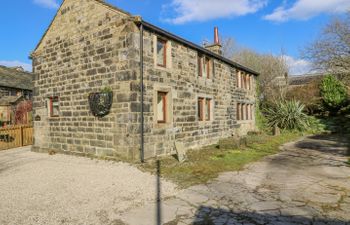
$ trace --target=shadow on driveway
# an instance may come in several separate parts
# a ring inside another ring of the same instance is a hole
[[[297,147],[301,149],[310,149],[318,151],[322,153],[325,153],[337,156],[350,156],[350,139],[349,141],[346,137],[339,135],[315,135],[297,143],[296,146]]]
[[[315,224],[330,225],[346,225],[350,224],[349,222],[334,219],[320,218],[312,218],[303,216],[281,215],[276,211],[275,213],[268,213],[242,212],[236,212],[204,206],[200,206],[197,211],[193,223],[195,225],[206,225],[229,224],[256,224],[287,225],[298,224],[311,225]]]

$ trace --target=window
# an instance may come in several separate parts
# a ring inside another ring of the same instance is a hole
[[[158,92],[157,97],[157,122],[160,123],[166,123],[167,119],[167,93],[165,92]]]
[[[252,120],[254,119],[253,115],[254,111],[254,106],[253,104],[249,104],[237,103],[236,112],[236,117],[237,121]]]
[[[240,88],[248,90],[252,90],[253,88],[253,79],[252,75],[244,73],[240,71],[238,71],[237,74],[237,87]]]
[[[249,111],[250,105],[248,104],[244,105],[246,106],[245,111],[246,114],[245,118],[246,120],[250,120],[250,115]]]
[[[211,99],[206,99],[206,121],[210,121],[211,119]]]
[[[159,38],[157,38],[157,44],[156,48],[157,56],[157,65],[162,67],[166,67],[167,62],[166,57],[167,53],[166,55],[167,49],[166,51],[167,45],[167,41],[163,39]]]
[[[214,67],[212,61],[209,57],[204,56],[200,54],[198,54],[198,60],[197,64],[198,72],[198,76],[201,77],[205,76],[206,78],[210,79],[210,78],[214,71]]]
[[[241,104],[239,103],[237,103],[236,114],[236,118],[238,121],[241,120],[241,110],[240,107],[241,109]]]
[[[238,71],[237,74],[237,87],[240,88],[241,88],[241,71]]]
[[[208,98],[204,98],[200,97],[199,99],[198,97],[198,120],[201,121],[210,121],[212,118],[212,99]]]
[[[9,90],[9,95],[12,96],[18,96],[17,92],[18,93],[16,90],[11,90],[10,92]]]
[[[241,120],[245,120],[244,116],[245,114],[244,115],[244,110],[245,104],[241,104],[241,109],[240,107],[241,112],[240,113],[241,117],[240,118]]]
[[[58,117],[59,115],[59,98],[57,97],[51,97],[49,100],[49,113],[50,117]]]
[[[250,107],[250,111],[249,112],[250,116],[250,120],[253,120],[253,113],[254,107],[251,103]]]
[[[198,69],[198,76],[201,77],[202,77],[203,72],[202,61],[202,56],[200,55],[199,54],[197,59],[198,61],[197,67]]]
[[[204,121],[204,114],[203,116],[204,112],[203,114],[204,108],[204,98],[198,98],[198,115],[199,121]]]
[[[204,63],[205,71],[204,69],[207,78],[209,79],[210,77],[210,68],[211,70],[210,65],[210,59],[207,57],[204,58]]]

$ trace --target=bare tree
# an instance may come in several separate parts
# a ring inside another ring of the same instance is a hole
[[[260,76],[258,77],[259,85],[259,90],[262,100],[266,102],[270,102],[279,99],[284,98],[286,93],[286,89],[288,81],[288,67],[285,59],[283,55],[277,56],[270,54],[260,54],[252,50],[248,49],[242,49],[233,54],[233,60],[256,71],[260,73]]]
[[[227,58],[232,58],[235,52],[239,51],[239,47],[234,39],[230,37],[222,37],[224,38],[220,38],[220,42],[222,46],[222,55]]]
[[[350,10],[345,17],[339,17],[332,20],[325,26],[323,30],[315,41],[307,46],[302,53],[304,57],[313,63],[315,69],[324,71],[339,75],[349,82],[350,70]]]

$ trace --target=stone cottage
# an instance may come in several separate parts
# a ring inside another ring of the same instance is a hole
[[[18,104],[25,100],[31,100],[32,96],[33,88],[33,74],[28,72],[24,71],[24,69],[20,67],[8,67],[0,65],[0,127],[7,125],[10,125],[14,123],[14,110]]]
[[[257,73],[222,56],[217,31],[214,44],[202,47],[166,31],[100,0],[64,0],[55,17],[31,56],[33,60],[33,69],[35,74],[34,107],[35,129],[33,151],[45,152],[54,151],[71,154],[141,160],[161,155],[175,154],[177,142],[188,149],[215,143],[220,139],[234,135],[241,135],[255,129],[254,107],[256,102],[255,89]],[[109,114],[103,117],[95,117],[91,112],[88,98],[91,93],[98,92],[107,87],[113,91],[113,101]]]

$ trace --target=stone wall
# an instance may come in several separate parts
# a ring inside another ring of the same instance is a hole
[[[35,75],[34,114],[35,120],[34,124],[35,132],[34,151],[48,151],[52,150],[81,155],[90,155],[108,157],[120,157],[135,158],[134,154],[138,149],[138,137],[134,137],[134,131],[139,117],[138,113],[130,113],[130,108],[134,107],[134,102],[139,97],[133,81],[138,80],[133,68],[138,67],[138,62],[134,61],[139,42],[133,42],[133,31],[136,27],[127,14],[120,12],[93,0],[66,0],[61,7],[50,28],[33,54],[33,66]],[[112,87],[114,95],[113,105],[109,116],[99,119],[90,114],[88,99],[89,93],[98,92],[105,87]],[[49,97],[59,97],[60,110],[59,117],[49,117],[48,106]]]
[[[168,39],[168,68],[163,68],[155,65],[154,53],[156,38],[157,34],[151,31],[146,31],[144,35],[145,87],[145,105],[147,110],[145,114],[146,127],[145,140],[145,152],[146,158],[158,155],[175,154],[175,141],[184,143],[187,148],[197,148],[202,146],[216,143],[219,139],[235,135],[245,135],[248,131],[256,129],[254,119],[250,121],[242,121],[238,122],[236,119],[236,106],[237,102],[248,103],[255,103],[255,88],[248,90],[239,89],[236,87],[237,69],[219,60],[214,59],[214,72],[209,79],[197,76],[197,51],[185,46],[177,41]],[[155,110],[154,97],[158,91],[164,90],[170,93],[169,100],[172,107],[171,116],[173,120],[166,124],[158,124],[154,114]],[[198,121],[197,110],[197,103],[198,97],[211,97],[213,106],[212,112],[214,118],[210,121]]]
[[[34,103],[34,142],[33,151],[54,151],[89,156],[98,156],[138,160],[140,155],[141,111],[139,45],[140,32],[131,16],[95,0],[65,0],[49,29],[32,55],[35,80]],[[216,142],[220,139],[235,134],[243,134],[254,128],[254,120],[240,123],[236,122],[236,101],[251,103],[255,101],[254,91],[236,89],[236,78],[237,70],[229,65],[214,59],[215,71],[211,79],[201,78],[197,76],[197,52],[171,39],[168,43],[169,68],[161,68],[155,65],[154,47],[156,39],[154,33],[146,30],[144,34],[145,126],[145,158],[174,153],[175,141],[184,143],[187,148],[195,148]],[[88,94],[99,91],[105,87],[112,87],[114,97],[111,113],[104,118],[98,119],[91,114],[88,101]],[[156,93],[161,90],[169,92],[171,119],[167,124],[157,124],[154,116]],[[213,98],[213,120],[206,122],[197,121],[197,100],[199,96]],[[50,97],[58,97],[60,108],[59,117],[49,117],[48,102]]]

